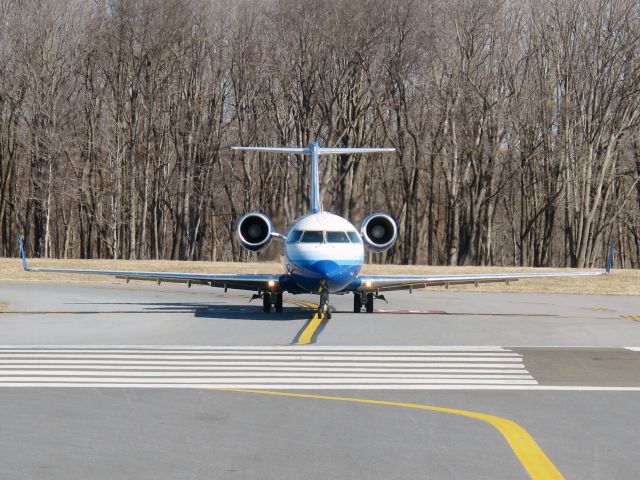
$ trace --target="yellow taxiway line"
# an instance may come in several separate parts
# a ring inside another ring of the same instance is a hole
[[[245,389],[218,389],[226,391],[301,398],[347,402],[408,408],[432,411],[462,416],[482,421],[491,425],[501,433],[526,471],[533,480],[558,480],[564,478],[556,467],[526,430],[516,423],[508,419],[487,414],[457,409],[410,403],[356,398],[282,392]]]
[[[317,313],[314,313],[313,317],[308,321],[295,343],[297,345],[307,345],[311,343],[315,334],[322,323],[323,317],[318,315]],[[299,300],[287,299],[286,302],[292,304],[309,308],[316,311],[319,305],[315,303]]]
[[[314,335],[321,324],[322,318],[316,312],[302,332],[297,340],[296,344],[301,345],[307,345],[311,343]]]

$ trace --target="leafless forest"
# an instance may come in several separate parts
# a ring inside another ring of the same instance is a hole
[[[385,210],[397,217],[401,231],[397,245],[372,261],[406,263],[591,267],[602,265],[609,240],[616,241],[617,265],[640,268],[640,3],[636,0],[306,0],[43,0],[0,0],[0,257],[17,255],[16,234],[25,234],[29,254],[46,257],[233,260],[248,259],[233,235],[235,219],[248,210],[259,209],[270,215],[280,230],[306,211],[308,202],[308,166],[302,158],[233,153],[229,145],[305,145],[316,139],[326,146],[396,146],[397,154],[362,157],[323,157],[321,167],[324,208],[344,215],[357,225],[370,211]],[[275,246],[261,257],[277,256]]]

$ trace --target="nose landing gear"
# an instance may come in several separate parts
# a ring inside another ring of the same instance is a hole
[[[329,293],[327,289],[322,289],[320,293],[320,301],[317,312],[318,316],[322,318],[331,319],[331,308],[329,304]]]

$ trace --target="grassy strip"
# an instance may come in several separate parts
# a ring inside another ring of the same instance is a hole
[[[516,281],[507,286],[503,283],[489,284],[480,284],[477,288],[472,285],[466,286],[450,286],[450,290],[461,291],[470,290],[500,292],[524,292],[640,295],[640,270],[614,270],[609,277],[548,278]],[[282,265],[275,262],[253,263],[201,262],[191,262],[158,260],[131,261],[123,260],[67,260],[31,259],[29,265],[35,267],[153,271],[191,272],[196,273],[280,273],[284,271]],[[562,270],[571,271],[571,269],[542,269],[515,267],[461,267],[382,265],[365,265],[362,273],[373,274],[428,274],[536,272],[552,270]],[[119,281],[107,276],[32,273],[24,272],[19,259],[9,258],[1,258],[0,263],[0,281],[99,282],[113,283]],[[430,287],[439,290],[445,287]]]

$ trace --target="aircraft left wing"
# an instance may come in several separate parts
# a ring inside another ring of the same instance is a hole
[[[35,268],[29,267],[26,257],[22,239],[20,237],[20,252],[24,271],[39,272],[109,276],[128,280],[142,280],[153,281],[159,284],[163,282],[195,284],[200,284],[227,289],[234,289],[254,291],[263,290],[281,290],[289,277],[283,274],[204,274],[198,273],[164,272],[131,271],[115,270],[69,269],[47,268]]]
[[[418,289],[433,286],[441,286],[486,283],[497,283],[515,281],[521,279],[555,277],[607,276],[610,272],[613,264],[613,256],[614,250],[612,241],[610,246],[608,258],[605,269],[601,271],[563,271],[498,273],[476,274],[424,275],[360,275],[353,284],[346,289],[352,291],[384,291]]]

